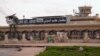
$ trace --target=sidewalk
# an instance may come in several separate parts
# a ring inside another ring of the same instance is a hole
[[[13,45],[22,46],[34,46],[32,47],[37,46],[100,46],[100,43],[39,43],[41,44],[38,43],[36,44],[0,44],[1,45],[6,45],[11,46],[9,45],[15,46]]]

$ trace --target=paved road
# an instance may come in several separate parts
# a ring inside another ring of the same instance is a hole
[[[22,51],[16,51],[19,49],[15,48],[0,48],[0,56],[34,56],[40,53],[41,51],[42,53],[45,49],[45,47],[22,47],[22,49],[21,47]],[[42,43],[40,44],[0,44],[1,45],[10,45],[8,46],[13,45],[16,46],[14,45],[23,46],[99,46],[100,48],[100,43]]]
[[[17,49],[15,48],[0,48],[0,56],[11,56],[12,53],[16,52]]]
[[[19,49],[15,48],[0,48],[0,56],[34,56],[40,53],[41,52],[42,52],[46,49],[43,47],[30,47],[26,48],[28,47],[24,47],[20,49],[22,49],[22,51],[16,51]]]

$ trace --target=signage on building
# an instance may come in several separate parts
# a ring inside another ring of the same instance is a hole
[[[69,20],[70,19],[66,16],[67,17],[63,16],[50,16],[48,17],[38,17],[30,19],[20,19],[18,24],[48,24],[61,23],[67,23]]]

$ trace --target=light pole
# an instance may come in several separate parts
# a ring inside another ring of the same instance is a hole
[[[18,17],[14,16],[17,14],[12,14],[14,15],[6,16],[6,21],[9,25],[9,32],[10,30],[9,38],[12,39],[17,37],[16,34],[16,30],[17,32],[16,28],[16,24],[18,24]]]

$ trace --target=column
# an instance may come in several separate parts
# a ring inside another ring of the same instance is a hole
[[[33,40],[33,38],[31,34],[29,37],[32,42]]]
[[[8,35],[6,34],[3,36],[5,37],[4,41],[1,42],[3,43],[9,43]]]
[[[68,42],[68,33],[67,32],[63,34],[65,34],[65,42]]]
[[[9,42],[8,35],[6,33],[5,36],[4,42]]]
[[[35,41],[32,34],[29,36],[30,38],[31,43],[34,43]]]
[[[57,32],[56,36],[55,37],[55,42],[60,42],[61,36],[61,32]]]
[[[68,39],[67,32],[61,32],[60,40],[63,42],[67,42]]]
[[[60,32],[60,42],[64,42],[64,40],[65,36],[63,35],[65,35],[64,32]]]
[[[28,42],[25,37],[26,37],[25,32],[23,35],[22,33],[22,38],[21,42],[26,43]]]
[[[99,39],[100,38],[99,33],[96,33],[96,38]]]
[[[57,37],[56,41],[59,42],[60,40],[60,32],[57,32]]]
[[[58,42],[64,42],[64,40],[65,36],[63,35],[65,35],[64,32],[57,32],[57,34],[58,40],[57,38]]]
[[[84,35],[84,42],[88,42],[89,40],[88,32],[85,32]]]
[[[45,36],[44,40],[47,44],[48,38],[48,32],[45,32]]]

